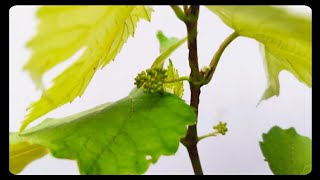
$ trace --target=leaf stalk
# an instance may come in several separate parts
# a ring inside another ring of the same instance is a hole
[[[216,53],[214,55],[211,61],[209,66],[210,68],[209,72],[205,74],[205,76],[204,80],[202,84],[204,85],[209,83],[210,82],[215,71],[219,61],[224,51],[232,41],[236,39],[236,38],[240,36],[235,32],[234,32],[228,36],[223,42],[220,46]]]
[[[174,79],[172,79],[164,81],[164,83],[172,83],[182,81],[189,81],[189,76],[184,76]]]
[[[203,139],[210,137],[214,137],[218,135],[220,133],[218,131],[214,131],[214,132],[209,133],[202,136],[199,136],[198,138],[198,142]]]

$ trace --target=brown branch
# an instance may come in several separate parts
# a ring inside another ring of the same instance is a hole
[[[197,116],[198,118],[198,110],[200,93],[200,89],[201,85],[193,82],[198,82],[202,79],[199,70],[198,60],[197,47],[197,24],[199,13],[199,5],[193,5],[185,11],[186,20],[184,21],[186,25],[188,34],[188,42],[189,56],[188,54],[189,61],[189,65],[191,70],[189,83],[191,92],[191,97],[190,104],[195,110]],[[203,175],[203,173],[201,165],[197,147],[198,138],[197,131],[197,124],[189,126],[188,127],[187,133],[186,137],[181,140],[182,144],[187,148],[192,165],[195,175]]]

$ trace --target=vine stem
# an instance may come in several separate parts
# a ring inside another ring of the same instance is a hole
[[[189,66],[191,70],[189,82],[191,93],[190,105],[195,109],[196,116],[198,117],[198,110],[200,94],[201,93],[200,89],[201,85],[193,82],[198,82],[202,79],[199,70],[198,60],[197,45],[197,25],[199,13],[199,5],[192,5],[188,8],[184,7],[185,15],[183,22],[185,23],[187,29],[188,37],[188,48],[189,52],[188,56],[189,62]],[[188,126],[187,133],[185,137],[181,139],[181,143],[186,147],[190,158],[195,175],[203,175],[203,173],[201,165],[197,147],[198,140],[197,129],[197,122],[196,124]]]
[[[197,44],[197,25],[199,13],[199,5],[183,6],[184,13],[179,6],[172,6],[171,7],[174,12],[179,19],[185,23],[187,30],[188,49],[189,51],[188,55],[189,65],[191,71],[190,75],[188,79],[190,87],[191,95],[190,104],[194,109],[198,120],[198,109],[200,100],[201,86],[208,84],[212,78],[219,61],[222,54],[226,48],[233,40],[239,36],[236,32],[232,33],[221,45],[218,50],[214,55],[210,63],[210,70],[206,73],[200,72],[199,69],[198,59]],[[197,120],[196,124],[188,126],[187,133],[185,137],[181,139],[181,143],[186,147],[190,158],[195,175],[203,175],[203,173],[201,165],[198,151],[197,144],[200,140],[210,136],[215,136],[218,134],[216,132],[210,133],[206,135],[198,137],[197,130]]]

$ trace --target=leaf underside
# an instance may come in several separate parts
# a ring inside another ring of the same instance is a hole
[[[265,158],[268,163],[270,168],[274,174],[283,175],[303,174],[307,174],[311,172],[311,139],[307,137],[299,135],[294,128],[284,129],[276,126],[271,128],[267,134],[263,134],[263,142],[260,142],[260,147]]]
[[[33,144],[37,144],[48,148],[54,157],[77,160],[79,168],[81,174],[141,174],[145,172],[151,163],[155,163],[159,159],[160,155],[173,155],[177,151],[180,140],[186,133],[187,125],[194,124],[196,120],[196,116],[193,109],[178,97],[168,93],[163,95],[146,93],[141,90],[134,90],[130,95],[116,102],[104,104],[81,113],[71,116],[59,119],[47,119],[40,124],[32,128],[26,130],[19,135],[14,133],[15,138],[10,138],[11,147],[18,139],[20,143],[27,141]]]
[[[268,85],[260,101],[267,99],[274,96],[278,96],[280,87],[278,78],[279,74],[282,70],[286,70],[293,74],[298,80],[311,87],[311,18],[299,14],[295,14],[283,8],[271,6],[207,6],[209,10],[210,10],[220,17],[224,23],[235,30],[239,35],[255,39],[262,44],[261,46],[263,54],[265,67],[268,79]]]
[[[139,20],[144,19],[150,21],[150,17],[152,10],[150,7],[140,6],[46,6],[39,8],[37,15],[39,20],[38,33],[27,43],[27,47],[32,51],[31,57],[28,62],[24,67],[25,70],[29,71],[32,78],[36,83],[38,87],[43,87],[41,81],[43,74],[55,66],[69,58],[82,48],[86,48],[77,60],[53,80],[53,84],[49,89],[44,91],[40,99],[30,105],[28,114],[23,122],[20,132],[30,123],[45,114],[66,103],[71,102],[77,97],[82,95],[98,68],[102,68],[115,58],[122,47],[129,37],[134,35],[136,25]]]

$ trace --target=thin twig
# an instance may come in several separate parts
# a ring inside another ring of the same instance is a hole
[[[220,59],[221,57],[221,56],[228,45],[235,39],[239,36],[236,32],[234,32],[228,36],[223,42],[220,46],[216,53],[214,55],[210,63],[209,68],[210,66],[210,71],[207,73],[204,81],[203,84],[208,84],[212,78],[213,75]]]
[[[184,12],[186,13],[188,10],[188,5],[183,5]]]
[[[172,83],[182,81],[189,81],[189,76],[184,76],[177,78],[164,81],[164,83]]]
[[[171,5],[171,7],[176,15],[180,20],[184,22],[185,20],[185,15],[181,8],[179,6],[175,5]]]
[[[205,135],[201,136],[198,137],[198,142],[203,139],[207,138],[208,137],[213,137],[218,135],[220,133],[218,131],[214,131],[214,132],[209,133]]]

